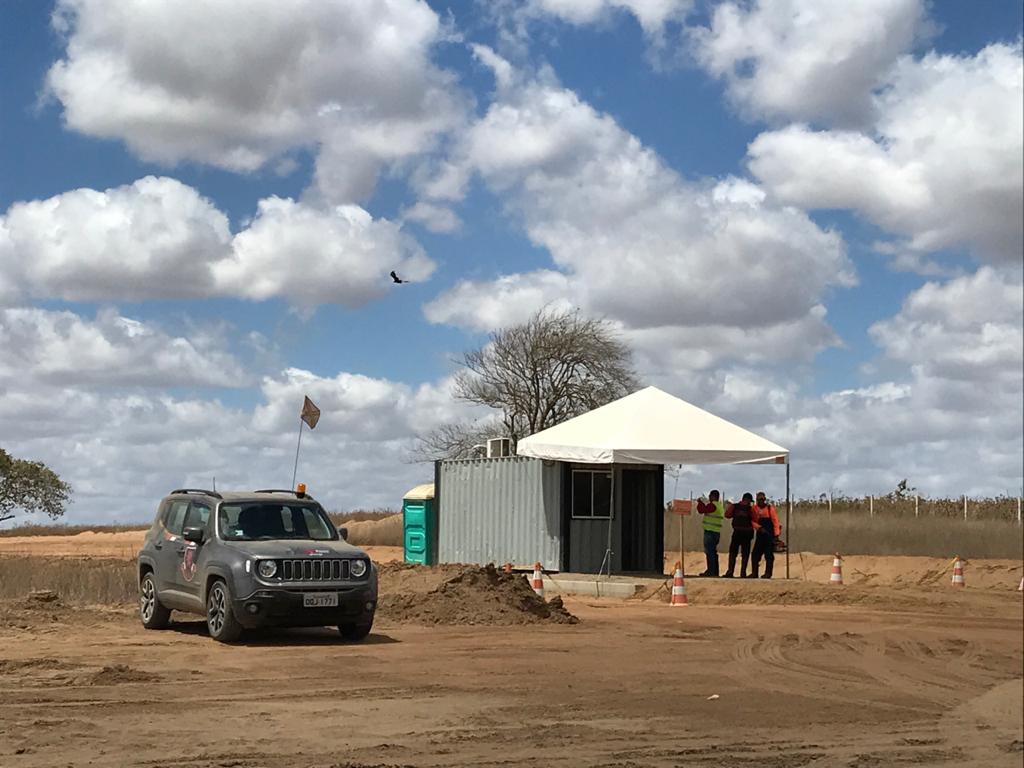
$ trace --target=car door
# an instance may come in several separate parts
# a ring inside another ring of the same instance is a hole
[[[156,566],[155,573],[159,591],[170,590],[178,589],[177,571],[179,562],[179,549],[182,543],[181,535],[189,506],[187,498],[169,501],[161,521],[161,530],[154,544]]]
[[[199,565],[204,549],[211,540],[210,505],[193,500],[189,505],[182,529],[201,528],[205,531],[204,544],[198,544],[180,539],[176,548],[176,576],[178,590],[201,600],[201,579],[196,575],[200,572]]]

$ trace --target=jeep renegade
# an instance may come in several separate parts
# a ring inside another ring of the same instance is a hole
[[[199,489],[177,489],[163,499],[138,556],[140,616],[145,629],[166,629],[172,610],[205,615],[210,636],[220,642],[237,641],[244,629],[268,626],[337,626],[343,639],[359,642],[371,631],[377,600],[377,570],[365,552],[345,542],[346,529],[336,529],[320,505],[301,488],[297,491],[218,492]]]

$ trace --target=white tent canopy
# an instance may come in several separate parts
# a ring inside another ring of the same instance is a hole
[[[586,463],[701,464],[788,463],[788,450],[652,386],[521,440],[516,450],[519,455],[559,461]]]

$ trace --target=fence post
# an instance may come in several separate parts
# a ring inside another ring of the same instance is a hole
[[[1017,519],[1018,525],[1022,525],[1022,497],[1018,496],[1017,513]]]
[[[964,520],[967,521],[968,519],[968,505],[967,496],[965,493],[963,497],[964,507]]]
[[[915,518],[917,518],[919,513],[919,496],[915,494]]]
[[[828,498],[828,512],[830,518],[832,514],[833,499],[832,494],[830,491]]]
[[[869,495],[869,516],[873,518],[873,495]]]

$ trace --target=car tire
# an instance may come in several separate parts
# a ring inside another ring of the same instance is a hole
[[[338,628],[342,638],[348,642],[359,642],[365,639],[369,635],[372,628],[372,622],[368,624],[341,624]]]
[[[207,594],[206,607],[207,626],[211,638],[219,642],[230,643],[238,640],[242,633],[242,627],[234,616],[230,591],[226,583],[222,580],[218,579],[211,584]]]
[[[140,582],[140,616],[142,624],[146,629],[155,630],[165,629],[169,626],[171,611],[160,602],[155,580],[152,572],[146,572]]]

